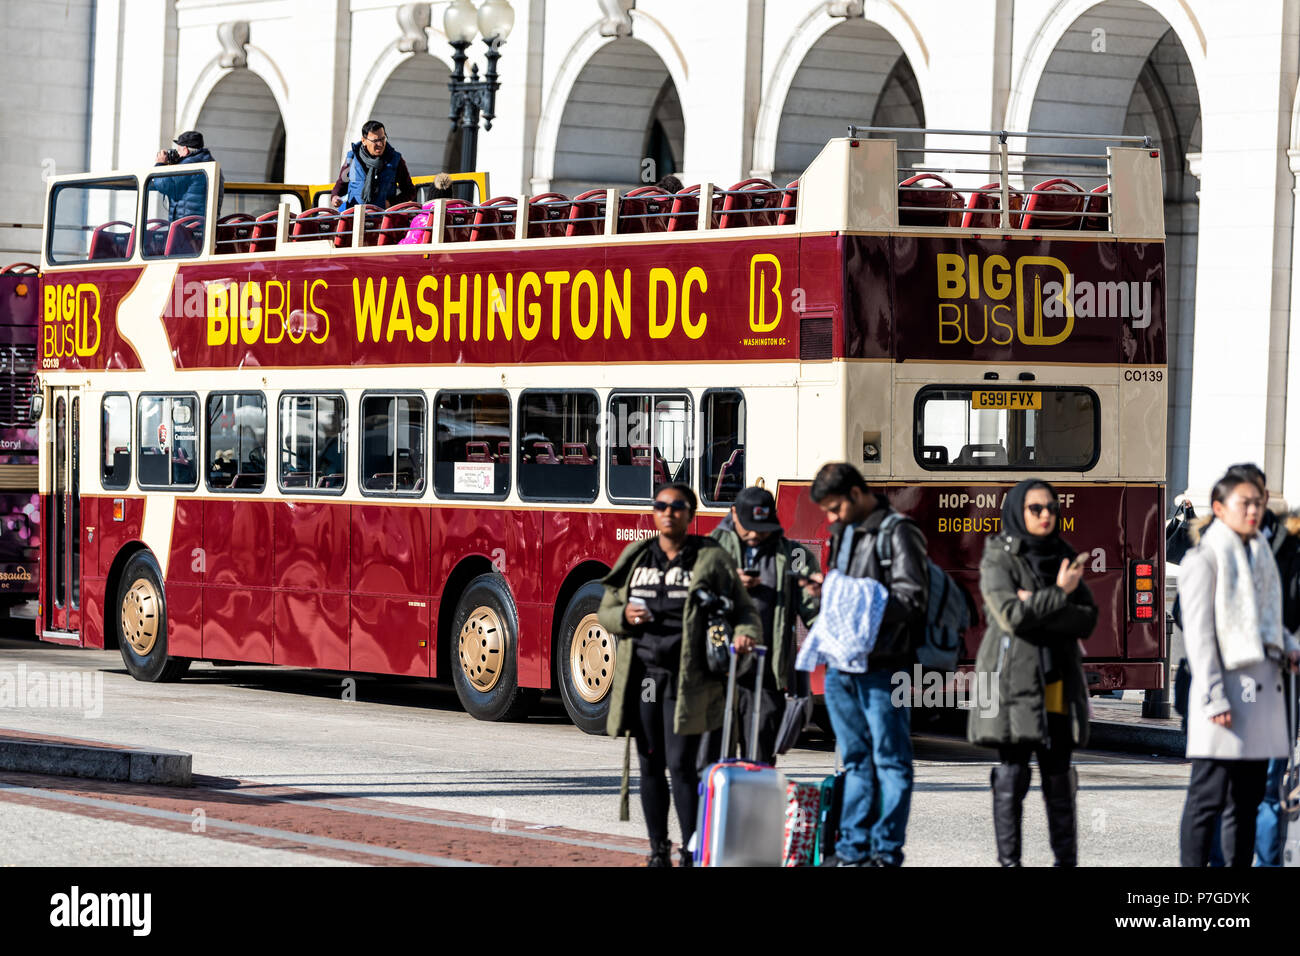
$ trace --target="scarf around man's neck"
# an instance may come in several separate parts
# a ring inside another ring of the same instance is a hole
[[[1245,541],[1222,521],[1214,521],[1203,532],[1201,541],[1215,563],[1214,623],[1222,664],[1228,670],[1263,661],[1266,646],[1283,647],[1280,580],[1275,561],[1267,543],[1258,534]]]
[[[359,143],[355,155],[366,170],[366,176],[362,191],[361,200],[362,204],[372,204],[376,198],[378,187],[378,176],[387,148],[377,157],[370,154],[363,143]]]

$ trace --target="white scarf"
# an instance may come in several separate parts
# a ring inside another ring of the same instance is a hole
[[[1263,661],[1266,644],[1282,650],[1281,587],[1275,560],[1267,543],[1260,535],[1254,535],[1247,543],[1221,521],[1215,520],[1205,529],[1201,539],[1216,564],[1216,583],[1214,605],[1215,626],[1221,659],[1225,668],[1232,669]]]

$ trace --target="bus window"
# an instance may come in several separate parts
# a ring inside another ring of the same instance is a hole
[[[707,392],[703,398],[703,423],[704,459],[701,466],[702,498],[708,504],[730,504],[745,485],[745,440],[746,412],[743,392],[729,390]]]
[[[134,252],[135,224],[138,194],[138,181],[133,177],[122,178],[60,184],[52,190],[47,241],[47,256],[51,264],[60,265],[91,261],[127,260]]]
[[[347,433],[346,399],[341,394],[282,394],[279,407],[280,441],[279,483],[282,490],[298,493],[339,493],[344,489]]]
[[[520,496],[528,500],[575,501],[590,502],[596,499],[599,484],[598,441],[599,402],[595,392],[525,391],[521,397],[519,409],[518,480]],[[508,457],[510,447],[507,443],[504,449]]]
[[[265,397],[260,393],[225,393],[208,395],[207,404],[207,484],[209,489],[260,492],[265,487],[267,410]]]
[[[196,442],[197,398],[192,396],[141,394],[138,404],[138,437],[137,480],[140,487],[194,489],[197,485]]]
[[[361,480],[363,492],[418,495],[423,493],[425,485],[425,463],[424,459],[426,406],[423,395],[371,395],[363,396],[361,406],[363,433],[361,456]]]
[[[608,491],[611,499],[648,501],[652,499],[655,488],[665,483],[690,481],[689,451],[691,444],[690,401],[689,394],[614,394],[610,398]]]
[[[102,403],[101,449],[102,453],[101,482],[104,488],[110,490],[124,489],[130,484],[130,445],[131,403],[127,395],[118,393],[104,396]]]
[[[434,491],[440,497],[504,498],[509,491],[510,471],[510,407],[508,394],[504,392],[439,392],[436,399]]]
[[[208,181],[206,171],[196,171],[169,175],[152,175],[147,178],[145,200],[146,218],[142,256],[146,258],[191,258],[203,253]]]
[[[1086,388],[1040,386],[1022,389],[1007,387],[935,386],[923,388],[917,396],[915,419],[915,453],[918,464],[929,470],[1054,470],[1085,471],[1094,466],[1099,454],[1100,417],[1096,393]]]

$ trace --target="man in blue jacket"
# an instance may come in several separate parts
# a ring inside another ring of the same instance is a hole
[[[166,196],[169,202],[169,215],[171,222],[187,216],[206,216],[207,181],[205,176],[197,174],[159,177],[152,180],[150,189]],[[156,156],[156,165],[181,165],[195,163],[214,162],[214,157],[205,146],[202,134],[197,131],[185,131],[174,140],[177,150],[159,150]],[[219,214],[224,191],[224,174],[219,179],[217,209]]]
[[[388,142],[383,124],[371,119],[362,128],[362,138],[349,149],[331,195],[331,206],[341,212],[357,204],[369,204],[384,208],[415,199],[415,188],[404,159]]]

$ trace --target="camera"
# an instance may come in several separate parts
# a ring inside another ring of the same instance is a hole
[[[165,161],[167,165],[172,165],[180,163],[181,158],[177,149],[169,149],[165,151]]]

